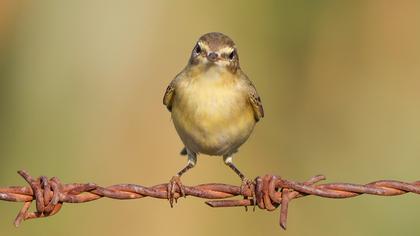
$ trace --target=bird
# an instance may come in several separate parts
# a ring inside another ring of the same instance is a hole
[[[225,164],[231,168],[241,179],[241,192],[244,186],[253,184],[233,163],[233,156],[241,145],[249,138],[257,122],[264,117],[264,109],[259,95],[253,83],[240,67],[237,47],[232,39],[223,33],[211,32],[201,36],[196,43],[191,53],[190,58],[186,66],[168,85],[163,98],[163,103],[170,112],[174,126],[185,147],[181,151],[181,155],[186,155],[188,159],[187,165],[172,177],[167,187],[168,199],[172,208],[175,197],[176,186],[178,187],[180,196],[185,196],[185,190],[180,177],[197,164],[197,155],[204,154],[211,156],[222,156]]]

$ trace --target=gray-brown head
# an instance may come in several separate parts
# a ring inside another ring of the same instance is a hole
[[[205,65],[227,67],[225,68],[235,73],[239,66],[239,59],[236,47],[232,39],[225,35],[221,33],[217,32],[211,32],[204,35],[200,37],[195,46],[192,52],[190,60],[190,65],[197,65],[201,64]]]

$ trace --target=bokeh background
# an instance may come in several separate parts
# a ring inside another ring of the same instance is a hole
[[[233,38],[238,45],[242,68],[254,82],[263,100],[266,116],[257,126],[252,136],[236,156],[235,162],[250,177],[272,172],[293,180],[305,180],[316,174],[325,174],[330,181],[365,183],[384,178],[410,181],[419,180],[420,138],[420,7],[419,1],[231,1],[54,1],[6,1],[0,1],[0,186],[25,185],[15,171],[24,168],[34,175],[58,176],[65,182],[93,182],[103,185],[119,183],[135,183],[151,185],[168,181],[187,161],[178,155],[182,145],[170,120],[170,115],[162,104],[162,97],[167,84],[185,65],[196,39],[203,33],[214,31],[224,32]],[[66,204],[59,214],[51,218],[26,222],[18,229],[10,224],[20,208],[20,203],[0,202],[0,235],[166,235],[419,235],[420,199],[415,194],[389,198],[368,196],[344,200],[334,200],[309,197],[292,202],[289,214],[288,230],[281,233],[278,223],[278,212],[246,212],[241,208],[211,209],[200,199],[181,200],[172,210],[167,202],[154,199],[127,201],[103,200],[79,205]],[[200,156],[197,166],[182,179],[188,185],[211,182],[239,183],[235,174],[224,165],[221,159]]]

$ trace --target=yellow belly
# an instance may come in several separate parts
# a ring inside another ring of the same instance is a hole
[[[172,117],[175,127],[185,146],[194,152],[212,155],[229,155],[236,151],[248,138],[252,131],[255,124],[254,114],[246,93],[243,89],[236,84],[232,83],[224,83],[217,81],[208,79],[192,83],[185,83],[180,85],[180,89],[177,89],[172,108]]]

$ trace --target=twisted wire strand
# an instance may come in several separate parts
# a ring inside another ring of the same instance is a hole
[[[262,177],[257,177],[253,185],[244,187],[218,183],[203,184],[195,186],[185,186],[185,195],[207,199],[206,204],[212,207],[226,207],[251,206],[271,211],[280,206],[280,226],[286,230],[288,207],[291,200],[310,195],[328,198],[348,198],[366,194],[382,196],[395,196],[410,192],[420,195],[420,181],[410,183],[392,180],[381,180],[362,185],[361,184],[341,183],[316,184],[320,181],[325,180],[325,176],[317,175],[304,182],[298,182],[284,179],[274,175],[266,175]],[[17,172],[28,182],[29,186],[15,186],[0,188],[0,200],[15,202],[24,202],[23,208],[19,212],[14,222],[15,226],[19,226],[24,220],[46,217],[54,215],[59,211],[64,203],[82,203],[97,200],[104,197],[115,199],[135,199],[147,197],[167,199],[167,184],[161,184],[149,187],[133,184],[120,184],[107,187],[102,187],[92,183],[81,183],[63,184],[58,178],[54,177],[49,179],[44,176],[35,179],[27,172],[22,170]],[[29,212],[32,201],[35,201],[36,212]],[[176,186],[175,199],[180,197],[180,189]],[[244,199],[226,199],[241,195]],[[255,199],[251,198],[255,193]]]

